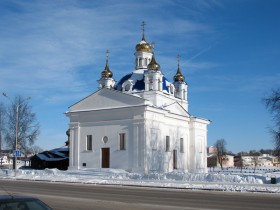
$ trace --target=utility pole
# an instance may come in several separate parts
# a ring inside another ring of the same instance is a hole
[[[2,137],[3,123],[3,115],[4,109],[1,103],[0,106],[0,155],[2,152]]]
[[[2,112],[0,109],[0,168],[2,168],[2,161],[3,163],[2,158]]]
[[[2,113],[0,109],[0,156],[2,152]]]

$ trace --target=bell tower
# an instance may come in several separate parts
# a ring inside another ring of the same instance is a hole
[[[145,24],[144,20],[141,25],[142,27],[142,40],[136,45],[136,49],[135,56],[136,57],[135,64],[135,68],[138,69],[146,69],[148,64],[151,62],[152,56],[151,47],[149,43],[145,40]]]
[[[162,85],[163,75],[160,70],[160,65],[156,62],[154,52],[154,44],[153,42],[152,53],[152,58],[150,62],[147,66],[148,71],[147,69],[144,73],[145,91],[162,91]]]

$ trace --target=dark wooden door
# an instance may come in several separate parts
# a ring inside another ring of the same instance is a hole
[[[173,150],[173,169],[177,169],[177,150]]]
[[[109,168],[110,166],[110,148],[102,148],[102,168]]]

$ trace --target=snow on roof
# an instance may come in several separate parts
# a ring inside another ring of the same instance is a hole
[[[57,161],[64,160],[69,158],[69,148],[58,148],[51,150],[42,152],[42,153],[37,154],[33,157],[37,157],[42,160],[47,161]]]

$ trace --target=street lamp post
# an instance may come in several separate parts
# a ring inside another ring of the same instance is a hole
[[[31,99],[31,97],[26,97],[28,98],[25,98],[22,102],[17,105],[16,106],[16,123],[15,138],[15,149],[17,152],[18,138],[18,132],[19,116],[19,107],[27,100]],[[17,156],[15,155],[14,154],[15,158],[14,156],[15,164],[14,163],[15,168],[14,168],[15,170],[15,175],[16,177],[17,161]],[[4,92],[3,95],[4,96],[13,104],[12,100],[10,99],[8,95]]]

